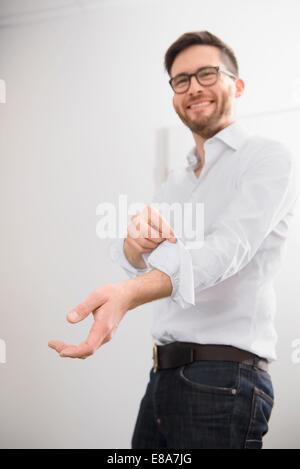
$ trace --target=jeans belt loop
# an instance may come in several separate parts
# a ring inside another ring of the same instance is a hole
[[[253,365],[256,370],[257,370],[259,369],[258,364],[260,362],[261,358],[257,356],[255,356],[253,360]]]

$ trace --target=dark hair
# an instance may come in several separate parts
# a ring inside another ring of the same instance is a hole
[[[207,31],[197,31],[195,32],[189,32],[182,35],[169,47],[165,55],[164,62],[165,68],[169,75],[171,68],[176,57],[180,52],[193,45],[208,45],[217,47],[220,51],[221,55],[221,59],[229,70],[236,75],[239,76],[239,69],[237,60],[234,53],[232,49],[220,39],[218,37]]]

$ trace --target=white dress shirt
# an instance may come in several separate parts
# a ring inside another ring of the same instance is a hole
[[[135,269],[128,261],[123,250],[124,238],[113,241],[110,247],[111,258],[120,264],[132,279],[154,268],[161,270],[170,276],[173,288],[171,296],[156,301],[152,334],[154,342],[161,345],[176,341],[192,342],[202,344],[216,344],[231,345],[254,353],[270,362],[277,359],[275,347],[277,336],[274,326],[274,317],[276,310],[276,297],[273,280],[278,272],[285,250],[288,233],[296,206],[298,194],[296,188],[296,165],[290,151],[284,144],[258,135],[251,135],[242,128],[238,122],[234,122],[204,142],[205,163],[198,179],[193,171],[200,164],[195,146],[187,156],[188,166],[173,170],[154,198],[154,202],[180,203],[189,202],[200,202],[204,204],[204,242],[201,248],[187,249],[183,236],[175,244],[165,241],[149,254],[143,254],[147,269]]]

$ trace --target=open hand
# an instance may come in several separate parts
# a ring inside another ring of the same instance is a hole
[[[80,322],[92,313],[94,317],[94,322],[91,328],[87,339],[78,345],[67,344],[61,341],[52,340],[47,345],[57,351],[61,357],[79,358],[84,359],[93,354],[102,345],[111,340],[120,322],[129,308],[129,300],[127,291],[122,282],[114,284],[108,284],[101,286],[88,295],[85,301],[68,312],[67,319],[72,324]]]

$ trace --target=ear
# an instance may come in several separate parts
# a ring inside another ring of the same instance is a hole
[[[176,113],[176,111],[174,101],[175,96],[174,95],[172,99],[173,107]]]
[[[245,86],[245,85],[244,81],[240,78],[238,78],[235,83],[236,88],[235,95],[236,98],[240,97],[243,93]]]

